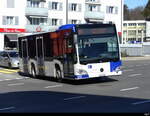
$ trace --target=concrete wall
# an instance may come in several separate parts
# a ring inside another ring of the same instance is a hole
[[[148,41],[147,43],[139,44],[120,44],[121,52],[123,55],[132,56],[141,56],[150,55],[150,44]]]

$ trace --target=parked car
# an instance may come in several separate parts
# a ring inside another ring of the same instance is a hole
[[[19,55],[17,51],[11,50],[7,50],[5,51],[0,51],[0,66],[8,67],[9,68],[19,68],[19,56],[18,58]]]

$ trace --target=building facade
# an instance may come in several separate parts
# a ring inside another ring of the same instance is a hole
[[[53,31],[57,29],[60,25],[69,24],[77,24],[101,22],[110,22],[115,23],[117,27],[117,30],[120,34],[122,31],[122,12],[123,0],[0,0],[0,50],[6,49],[9,48],[15,48],[17,44],[17,36],[21,34],[30,33]]]
[[[142,20],[136,20],[134,21],[124,21],[123,26],[123,44],[128,43],[142,43],[148,41],[148,35],[149,37],[148,32],[149,34],[148,29],[149,31],[148,27],[150,26],[148,21]]]

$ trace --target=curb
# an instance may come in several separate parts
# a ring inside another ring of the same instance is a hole
[[[122,61],[126,61],[139,60],[150,60],[150,56],[141,56],[137,57],[122,57],[121,59]]]

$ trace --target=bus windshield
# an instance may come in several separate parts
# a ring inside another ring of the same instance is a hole
[[[96,36],[92,35],[88,36],[89,35],[79,36],[78,39],[78,43],[79,55],[79,59],[81,64],[92,63],[105,62],[114,61],[118,61],[119,59],[119,50],[117,36],[114,34],[111,34],[107,35],[94,35]]]

